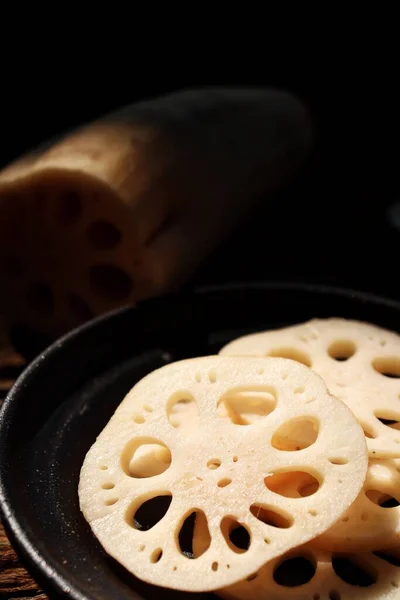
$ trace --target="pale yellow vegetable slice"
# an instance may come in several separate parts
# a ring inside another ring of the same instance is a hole
[[[270,600],[397,600],[400,596],[400,550],[397,548],[378,555],[370,553],[351,555],[335,555],[313,549],[306,545],[268,563],[262,569],[243,581],[216,592],[221,597],[227,600],[259,600],[264,598]]]
[[[389,546],[400,545],[400,477],[399,468],[394,461],[386,460],[370,461],[365,482],[363,489],[356,500],[337,523],[324,534],[312,542],[318,547],[336,551],[378,550]]]
[[[317,549],[310,543],[286,553],[283,557],[271,561],[243,581],[216,592],[220,596],[229,600],[257,600],[264,597],[270,600],[346,600],[394,600],[399,597],[400,583],[400,547],[386,549],[377,553],[337,554]],[[193,551],[195,556],[201,555],[207,546],[208,531],[202,518],[196,518],[193,535]],[[245,540],[240,530],[236,537],[239,543]]]
[[[396,333],[365,323],[349,320],[332,318],[330,319],[317,319],[291,327],[243,336],[226,345],[219,353],[225,355],[280,356],[296,360],[310,367],[323,377],[331,393],[346,403],[356,416],[363,428],[366,436],[370,458],[387,458],[400,457],[400,336]]]
[[[376,460],[370,462],[364,486],[358,497],[337,523],[326,532],[311,542],[314,547],[324,550],[342,552],[375,551],[394,546],[400,545],[400,464],[393,460]],[[301,473],[292,472],[276,476],[267,484],[270,489],[288,497],[299,497],[315,493],[316,484],[311,477]],[[193,543],[194,551],[198,552],[204,541],[200,520],[196,522],[196,535]],[[239,531],[238,525],[232,522],[237,540],[243,540],[243,532]]]
[[[125,398],[89,451],[82,467],[79,488],[80,506],[94,533],[107,552],[136,576],[147,582],[170,588],[191,591],[211,591],[244,579],[268,561],[324,532],[341,517],[357,496],[365,479],[367,464],[365,437],[351,411],[341,402],[329,394],[323,381],[316,373],[293,361],[282,359],[258,359],[217,356],[186,360],[171,364],[150,374],[138,383]],[[209,533],[207,549],[195,559],[183,546],[183,532],[194,513],[202,519]],[[155,454],[157,461],[148,471],[132,472],[136,452],[145,445],[148,457]],[[244,552],[229,538],[232,521],[243,526],[250,542]],[[277,492],[277,480],[294,471],[299,482],[295,496],[291,485],[285,494]],[[190,418],[177,425],[174,405],[192,406]],[[250,410],[244,411],[246,393],[250,407],[257,406],[257,419],[248,425],[240,412],[255,414]],[[157,515],[143,515],[154,504]],[[223,417],[220,412],[222,403],[229,409]],[[300,434],[304,426],[310,433],[305,437]]]

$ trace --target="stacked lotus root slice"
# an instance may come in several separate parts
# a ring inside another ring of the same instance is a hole
[[[400,599],[400,345],[400,335],[366,323],[341,319],[316,320],[278,330],[244,336],[230,343],[221,350],[220,355],[279,356],[290,358],[306,365],[323,378],[330,392],[349,407],[362,427],[368,449],[369,461],[365,480],[357,498],[332,527],[309,543],[266,565],[248,579],[218,592],[225,598],[284,598],[321,600],[370,599]],[[289,577],[292,572],[291,588],[285,587],[285,573]],[[296,562],[302,573],[295,575]]]
[[[213,592],[226,599],[260,598],[305,600],[390,599],[400,598],[400,381],[400,335],[368,324],[340,319],[325,319],[239,338],[221,349],[220,355],[190,359],[169,364],[143,378],[126,396],[85,457],[79,484],[80,507],[92,530],[106,551],[137,577],[156,586],[191,592]]]

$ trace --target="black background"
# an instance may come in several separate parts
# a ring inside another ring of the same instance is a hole
[[[26,79],[14,70],[5,94],[0,95],[0,163],[4,164],[49,137],[124,104],[182,88],[218,85],[235,86],[278,87],[294,92],[306,102],[317,125],[318,138],[314,154],[307,167],[295,182],[268,205],[262,205],[240,229],[210,257],[195,276],[194,281],[202,283],[258,279],[284,279],[327,283],[372,291],[396,297],[400,295],[399,281],[400,233],[388,220],[388,208],[399,199],[398,173],[399,94],[392,66],[384,61],[346,57],[328,64],[318,59],[311,64],[301,58],[295,63],[269,65],[252,73],[245,62],[238,64],[228,61],[213,70],[182,67],[178,70],[166,65],[142,79],[138,76],[128,77],[112,67],[93,73],[86,63],[70,64],[63,68],[34,71],[31,64],[25,64]]]

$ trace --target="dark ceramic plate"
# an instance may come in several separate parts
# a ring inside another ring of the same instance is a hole
[[[79,509],[77,491],[79,473],[85,454],[129,389],[148,372],[168,362],[184,358],[217,353],[223,344],[243,333],[304,321],[310,318],[336,316],[364,320],[400,331],[400,303],[342,290],[293,284],[254,284],[250,285],[202,289],[190,295],[181,295],[144,303],[136,308],[123,309],[96,320],[64,337],[51,346],[32,363],[18,380],[0,411],[0,508],[8,534],[33,574],[52,597],[84,600],[156,598],[188,598],[187,594],[152,587],[137,580],[106,555],[92,534]],[[213,596],[199,593],[198,598],[209,598]]]

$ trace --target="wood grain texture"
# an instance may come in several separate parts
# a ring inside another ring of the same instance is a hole
[[[7,537],[2,524],[0,520],[0,598],[6,600],[16,599],[21,600],[48,600],[48,596],[44,594],[38,585],[22,565],[16,553],[12,547]],[[9,344],[6,336],[0,324],[0,407],[3,402],[4,398],[11,387],[14,381],[24,367],[25,362],[22,356],[15,352]]]

